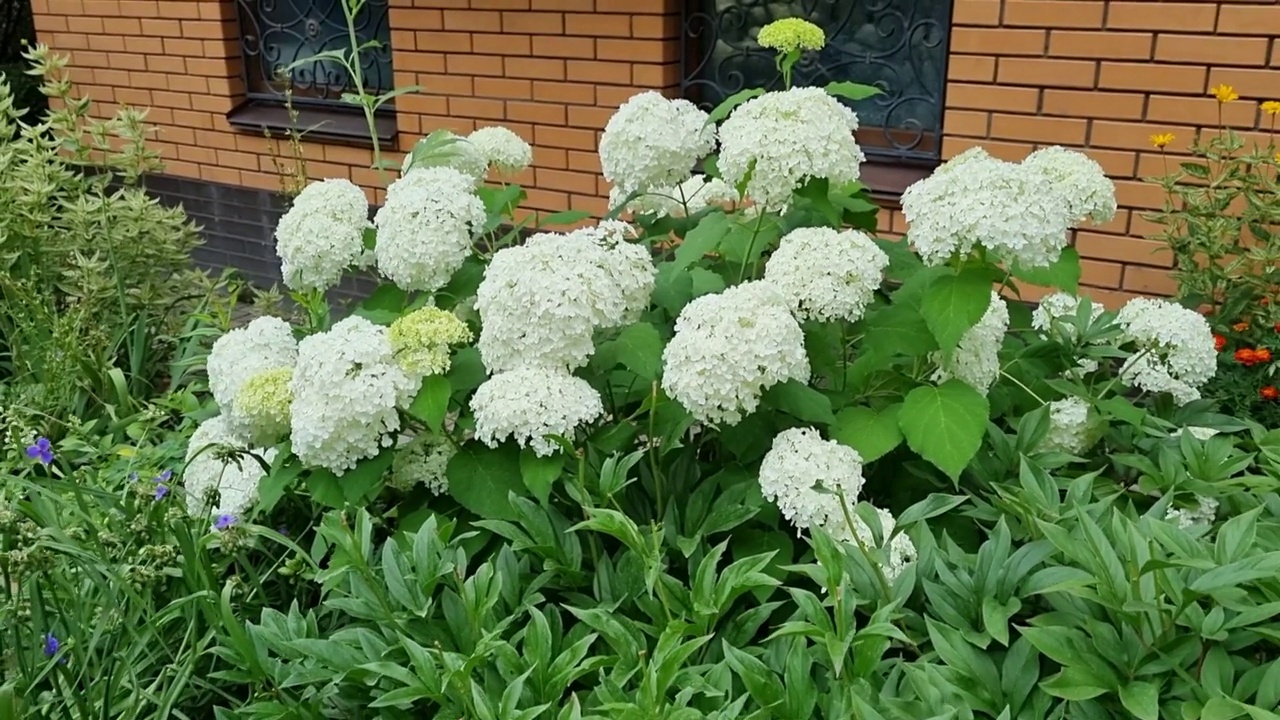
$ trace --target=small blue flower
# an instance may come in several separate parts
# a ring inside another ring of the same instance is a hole
[[[43,653],[47,657],[51,657],[58,653],[61,646],[60,642],[51,632],[44,635]]]
[[[154,481],[161,484],[166,483],[171,479],[173,474],[172,470],[166,469],[153,479]]]
[[[135,471],[131,472],[128,478],[130,482],[134,482],[138,481],[139,477],[139,473]]]
[[[29,458],[36,459],[42,464],[47,465],[53,461],[54,457],[50,441],[44,437],[40,437],[34,444],[26,448],[26,453]]]
[[[169,487],[163,484],[158,484],[154,492],[154,500],[158,502],[164,499],[164,498],[169,492]]]
[[[278,533],[286,537],[290,536],[289,535],[289,530],[287,526],[282,525],[277,528]]]
[[[238,521],[235,515],[229,514],[223,514],[218,516],[213,526],[215,530],[224,531],[235,525]]]

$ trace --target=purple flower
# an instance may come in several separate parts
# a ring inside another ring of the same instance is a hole
[[[139,474],[135,471],[131,472],[128,478],[130,482],[136,482],[139,478]]]
[[[154,500],[158,502],[162,500],[169,492],[169,488],[163,484],[158,484],[154,492]]]
[[[172,470],[166,469],[153,479],[154,481],[161,484],[166,483],[171,479],[173,474]]]
[[[282,525],[277,528],[278,533],[286,537],[290,536],[289,535],[289,530],[287,526]]]
[[[26,448],[26,453],[29,458],[36,459],[44,465],[48,465],[53,461],[54,457],[50,441],[44,437],[40,437],[34,444]]]
[[[219,531],[224,531],[235,525],[238,521],[235,515],[229,514],[222,514],[217,517],[213,527]]]
[[[59,640],[51,633],[44,634],[43,654],[47,657],[53,657],[59,650],[61,645]]]

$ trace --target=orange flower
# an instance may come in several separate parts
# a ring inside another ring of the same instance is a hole
[[[1276,322],[1274,326],[1274,330],[1278,333],[1280,333],[1280,322]]]
[[[1253,354],[1254,363],[1269,363],[1272,359],[1272,354],[1268,348],[1257,348]]]
[[[1262,307],[1267,307],[1270,303],[1270,299],[1266,297],[1263,297],[1259,302]]]
[[[1232,85],[1220,84],[1211,89],[1210,93],[1217,99],[1220,104],[1224,104],[1239,99],[1239,96]]]
[[[1255,355],[1254,350],[1247,348],[1240,348],[1235,351],[1234,355],[1234,359],[1241,364],[1247,366],[1252,366],[1255,361]]]
[[[1175,135],[1171,133],[1158,133],[1150,136],[1150,141],[1155,148],[1159,149],[1163,149],[1173,142]]]
[[[1227,341],[1224,336],[1215,334],[1214,337],[1215,351],[1220,352],[1226,347]]]
[[[1237,332],[1244,332],[1250,329],[1250,324],[1247,322],[1238,322],[1232,326],[1232,329]]]
[[[1280,389],[1273,385],[1269,385],[1260,388],[1259,393],[1260,397],[1264,400],[1271,401],[1275,401],[1280,398]]]

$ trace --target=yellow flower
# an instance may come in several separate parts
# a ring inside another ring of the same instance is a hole
[[[1158,133],[1150,136],[1150,140],[1154,147],[1158,149],[1162,149],[1172,143],[1175,138],[1174,134],[1170,133]]]
[[[1259,104],[1262,111],[1272,116],[1280,114],[1280,101],[1266,101]]]
[[[1232,86],[1224,84],[1220,84],[1211,89],[1211,94],[1217,99],[1219,103],[1224,104],[1239,99],[1239,95]]]
[[[450,367],[449,346],[467,343],[473,339],[470,329],[451,312],[430,305],[403,316],[392,323],[389,329],[388,337],[398,365],[408,372],[423,376],[446,373]]]
[[[798,50],[809,50],[814,51],[822,49],[825,45],[826,38],[823,30],[811,22],[798,18],[785,18],[766,24],[758,33],[757,42],[760,46],[777,50],[783,53],[788,53]]]
[[[1273,159],[1277,165],[1280,165],[1280,152],[1276,153],[1276,154]]]

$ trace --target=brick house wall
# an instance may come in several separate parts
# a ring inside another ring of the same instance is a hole
[[[1258,100],[1280,98],[1280,7],[1275,2],[1116,0],[954,0],[943,122],[943,158],[979,144],[1001,158],[1018,159],[1037,147],[1058,144],[1085,150],[1115,179],[1121,209],[1113,222],[1076,235],[1092,295],[1112,306],[1136,294],[1170,293],[1169,254],[1144,237],[1156,230],[1141,214],[1160,205],[1161,191],[1139,179],[1163,171],[1163,158],[1148,146],[1151,132],[1176,133],[1171,153],[1185,147],[1198,128],[1217,125],[1217,103],[1206,94],[1217,83],[1234,84],[1243,99],[1224,108],[1224,120],[1238,127],[1259,128]],[[679,93],[681,39],[680,0],[390,0],[391,46],[396,86],[420,84],[425,92],[396,99],[397,148],[404,152],[420,136],[441,127],[464,131],[488,124],[505,124],[535,145],[534,166],[518,179],[529,191],[528,209],[603,211],[607,192],[595,152],[599,132],[618,103],[643,88]],[[71,56],[71,76],[105,116],[121,104],[148,107],[170,176],[271,191],[279,188],[268,141],[259,133],[234,128],[226,116],[244,97],[241,48],[234,0],[33,0],[39,40]],[[371,201],[380,201],[381,173],[368,169],[370,150],[339,143],[307,142],[304,147],[311,177],[347,177],[368,189]],[[882,230],[893,235],[907,230],[901,214],[893,210],[893,188],[886,188]]]

